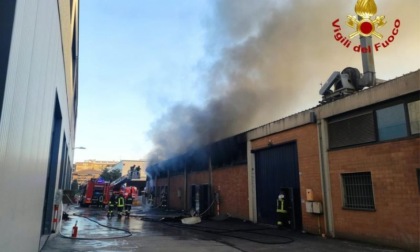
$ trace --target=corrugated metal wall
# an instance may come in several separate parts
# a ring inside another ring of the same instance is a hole
[[[0,2],[0,117],[1,119],[2,103],[5,89],[5,85],[7,74],[7,67],[9,59],[9,55],[11,43],[13,24],[16,2],[16,0],[5,0]]]
[[[57,0],[17,0],[12,39],[0,125],[0,166],[2,174],[0,178],[0,187],[1,211],[0,226],[5,228],[0,229],[0,246],[2,251],[37,251],[41,232],[41,224],[44,201],[54,113],[54,107],[56,95],[60,104],[63,119],[61,135],[65,134],[68,139],[74,139],[70,132],[69,113],[63,55]],[[59,186],[57,173],[55,187]],[[55,170],[59,165],[54,163]]]
[[[301,228],[302,224],[301,208],[300,203],[300,187],[297,148],[295,142],[293,142],[258,151],[255,153],[256,175],[257,214],[257,222],[275,225],[276,223],[276,216],[277,198],[282,188],[293,188],[295,219],[296,228]]]

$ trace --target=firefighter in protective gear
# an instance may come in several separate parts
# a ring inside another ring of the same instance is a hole
[[[103,195],[101,194],[98,199],[98,207],[104,208],[102,207],[104,207],[103,202]]]
[[[116,196],[113,194],[112,194],[109,200],[108,205],[108,211],[107,215],[108,217],[112,217],[114,215],[113,212],[115,208],[116,202]]]
[[[277,217],[277,226],[280,227],[289,227],[291,223],[290,224],[289,212],[287,209],[289,208],[285,193],[282,190],[277,199],[277,211],[276,209]]]
[[[117,206],[118,218],[121,218],[123,214],[124,210],[125,201],[123,195],[121,194],[120,193],[117,199]]]
[[[161,193],[161,207],[163,208],[167,208],[167,194],[165,190],[164,189]]]
[[[131,194],[130,193],[127,197],[127,199],[125,201],[125,214],[128,218],[130,215],[130,211],[132,206],[133,200],[133,198]]]

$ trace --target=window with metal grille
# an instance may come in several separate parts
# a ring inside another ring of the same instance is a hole
[[[370,172],[362,172],[358,173],[354,173],[342,174],[343,194],[343,207],[347,209],[364,210],[374,210],[375,208],[374,202],[373,189]]]
[[[334,148],[354,145],[359,144],[367,143],[376,141],[374,117],[372,111],[367,113],[361,114],[349,117],[342,118],[330,121],[328,125],[329,137],[329,147]]]

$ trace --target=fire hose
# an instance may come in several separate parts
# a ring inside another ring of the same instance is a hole
[[[183,229],[188,229],[201,232],[209,233],[215,235],[231,237],[238,239],[245,240],[257,243],[264,244],[278,245],[281,244],[288,244],[294,242],[293,238],[287,236],[275,234],[261,233],[261,231],[270,230],[278,230],[273,228],[268,227],[247,229],[228,229],[212,227],[186,225],[179,223],[168,222],[149,218],[145,217],[142,217],[141,220],[145,221],[156,222],[164,224],[171,227]],[[264,241],[241,236],[234,233],[246,233],[268,237],[272,237],[275,239],[279,238],[283,240],[269,241]]]
[[[213,234],[218,235],[226,236],[235,238],[254,242],[264,244],[286,244],[294,242],[293,238],[281,235],[270,234],[258,232],[258,231],[271,230],[273,228],[267,228],[245,229],[236,229],[232,230],[228,229],[214,228],[182,225],[172,223],[170,224],[165,222],[166,225],[178,228],[185,228],[194,230]],[[269,236],[276,238],[284,239],[281,241],[275,241],[267,242],[256,239],[248,238],[238,235],[233,233],[249,233],[258,235]]]
[[[87,240],[96,240],[113,239],[124,238],[132,236],[132,233],[128,230],[114,227],[102,224],[99,222],[86,216],[76,214],[72,214],[75,216],[84,218],[95,223],[100,226],[111,229],[125,232],[127,234],[119,236],[101,237],[90,238],[84,237],[75,237],[67,236],[63,235],[61,231],[60,232],[60,236],[64,238],[70,239]]]

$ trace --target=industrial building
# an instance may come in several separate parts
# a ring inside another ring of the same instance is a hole
[[[112,166],[110,169],[113,170],[115,169],[120,171],[122,176],[128,175],[129,171],[130,173],[130,168],[134,166],[135,168],[139,167],[140,171],[138,178],[139,179],[143,181],[146,181],[146,174],[145,169],[147,166],[147,161],[143,160],[121,160]]]
[[[56,216],[61,206],[61,191],[70,188],[78,101],[78,35],[79,13],[78,0],[48,0],[38,1],[6,0],[0,2],[0,166],[2,173],[0,177],[0,197],[2,201],[0,208],[1,218],[0,245],[1,251],[38,251],[47,237],[60,228],[60,216]]]
[[[224,214],[258,223],[276,225],[276,200],[281,191],[287,192],[290,208],[291,229],[300,230],[319,235],[356,240],[397,247],[410,250],[417,250],[420,243],[419,203],[420,179],[420,71],[415,71],[394,79],[336,97],[325,91],[326,96],[334,99],[324,100],[317,106],[248,131],[207,145],[148,167],[148,191],[156,197],[155,204],[159,205],[161,195],[168,198],[168,207],[187,211],[191,209],[216,215]],[[339,82],[330,83],[337,90],[349,83]],[[332,74],[331,82],[340,76]]]
[[[84,184],[88,181],[93,178],[99,178],[105,168],[111,169],[117,162],[115,161],[109,161],[89,160],[85,160],[87,161],[80,162],[76,162],[74,165],[74,169],[72,175],[72,180],[77,180],[78,184]]]

